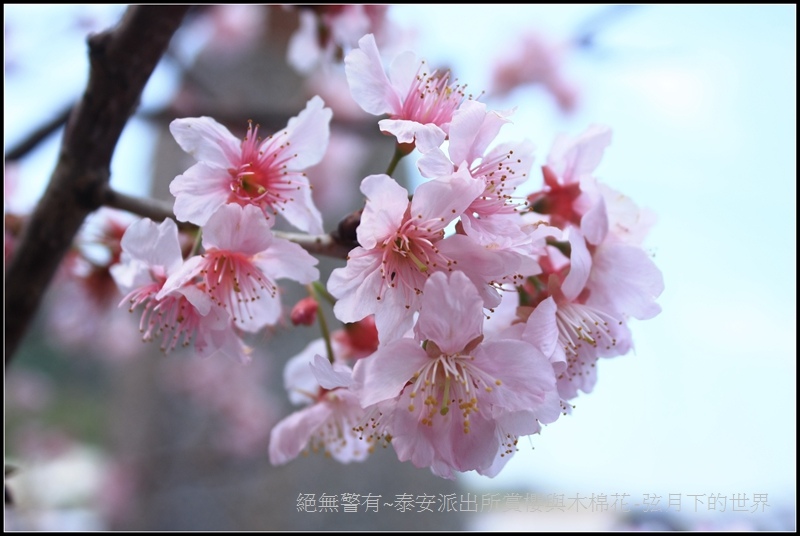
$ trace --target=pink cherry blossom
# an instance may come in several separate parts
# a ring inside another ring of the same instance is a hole
[[[106,208],[102,208],[89,216],[82,227],[73,247],[62,260],[57,273],[52,305],[47,311],[48,333],[60,344],[65,344],[104,358],[127,358],[137,354],[140,348],[123,342],[123,334],[130,330],[130,318],[117,309],[120,297],[120,291],[111,273],[111,267],[120,261],[122,236],[135,218],[126,213]],[[7,214],[6,223],[10,223]]]
[[[558,343],[551,358],[557,373],[559,395],[567,401],[577,396],[578,390],[588,393],[593,389],[597,378],[596,364],[599,358],[623,355],[631,349],[632,343],[625,315],[603,303],[589,303],[592,293],[587,284],[593,271],[593,259],[584,238],[577,229],[572,229],[569,239],[570,251],[570,263],[557,273],[547,274],[546,292],[532,292],[540,302],[537,311],[546,304],[549,312],[555,307],[555,317],[558,335]],[[528,340],[535,336],[547,341],[548,334],[552,334],[552,327],[540,321],[534,324],[532,314],[524,338]]]
[[[307,447],[315,451],[322,449],[341,462],[362,461],[371,451],[369,443],[361,440],[360,435],[356,430],[365,413],[356,396],[349,388],[351,381],[351,370],[346,365],[334,364],[317,354],[310,363],[306,353],[301,353],[287,364],[287,369],[295,371],[285,375],[287,391],[296,391],[307,400],[308,407],[292,414],[277,424],[271,432],[269,452],[270,462],[275,465],[283,464],[293,459]]]
[[[384,70],[374,36],[369,33],[359,40],[359,48],[352,51],[345,57],[345,69],[353,98],[367,112],[374,115],[389,114],[390,118],[379,121],[380,129],[395,136],[399,143],[415,143],[423,152],[439,146],[446,138],[454,112],[465,98],[465,86],[450,83],[449,74],[430,70],[426,62],[418,60],[412,52],[405,52],[393,60],[388,77]]]
[[[439,148],[426,152],[418,163],[421,173],[427,177],[449,176],[456,171],[466,169],[470,176],[483,183],[484,190],[463,213],[460,222],[460,228],[467,236],[495,253],[515,257],[520,264],[519,273],[526,275],[534,275],[540,272],[536,259],[541,254],[546,237],[560,236],[560,230],[542,225],[542,221],[524,221],[519,212],[526,206],[525,198],[514,193],[517,187],[527,181],[533,159],[533,145],[529,141],[501,144],[489,150],[490,146],[504,124],[508,123],[509,112],[489,111],[484,103],[467,100],[454,114],[450,129],[448,156]]]
[[[304,6],[299,13],[300,25],[288,42],[287,57],[288,63],[301,73],[307,73],[319,65],[326,66],[335,60],[338,53],[340,61],[343,48],[347,50],[357,45],[359,38],[382,27],[389,6],[383,5],[324,5]]]
[[[139,326],[145,341],[162,338],[161,349],[165,352],[171,351],[179,344],[187,347],[194,339],[195,351],[204,356],[218,351],[245,362],[249,351],[231,328],[228,314],[214,306],[208,296],[196,285],[189,281],[168,291],[163,290],[168,277],[177,273],[181,269],[183,262],[176,223],[168,219],[158,225],[147,218],[131,225],[122,237],[122,262],[111,267],[111,272],[118,285],[128,293],[120,304],[128,306],[131,312],[141,304],[143,310]]]
[[[287,278],[306,284],[318,279],[317,260],[296,244],[273,236],[269,226],[257,207],[250,205],[243,207],[232,203],[220,207],[209,220],[203,231],[204,254],[190,258],[168,278],[159,294],[159,298],[197,278],[201,280],[201,286],[214,305],[224,309],[230,314],[235,325],[242,330],[254,332],[277,321],[281,314],[277,278]]]
[[[586,286],[589,292],[586,304],[642,320],[652,318],[660,313],[661,307],[655,301],[664,290],[663,275],[646,251],[640,247],[607,239],[594,249],[592,257],[592,267]]]
[[[502,126],[508,122],[509,112],[489,111],[484,103],[467,100],[455,113],[451,124],[448,150],[449,158],[439,149],[429,151],[417,162],[423,176],[432,177],[448,175],[465,166],[472,177],[483,182],[485,186],[483,193],[477,197],[466,211],[462,222],[468,235],[481,236],[482,225],[493,217],[515,215],[525,202],[523,197],[516,198],[514,193],[517,186],[526,181],[533,161],[533,145],[528,141],[510,144],[502,144],[488,151],[489,145],[494,141]],[[506,219],[504,226],[511,220]]]
[[[374,313],[376,324],[382,341],[399,337],[410,328],[414,313],[419,309],[420,297],[427,278],[436,271],[452,271],[459,260],[442,252],[441,247],[448,241],[459,237],[444,238],[444,228],[461,213],[483,189],[480,182],[462,174],[425,183],[419,186],[412,201],[408,201],[408,192],[387,175],[370,175],[362,181],[361,190],[368,199],[356,234],[361,245],[350,252],[346,267],[333,270],[328,285],[329,290],[338,300],[334,308],[335,317],[344,322],[354,322]],[[474,265],[487,264],[476,256]],[[454,246],[453,253],[458,254],[459,246]],[[464,244],[464,251],[469,251],[469,244]],[[463,269],[470,268],[466,261]]]
[[[596,193],[595,179],[592,174],[599,164],[605,149],[611,142],[611,131],[607,126],[593,125],[576,138],[562,135],[557,138],[549,154],[547,164],[543,169],[545,188],[529,196],[529,204],[535,212],[548,215],[552,224],[564,229],[568,225],[579,226],[586,239],[593,244],[599,243],[607,231],[608,225],[605,206],[598,203],[600,195]]]
[[[515,46],[504,49],[503,56],[496,61],[492,77],[493,85],[491,93],[495,96],[504,96],[520,85],[531,84],[541,84],[555,98],[563,112],[572,112],[577,100],[578,91],[572,82],[565,76],[563,66],[567,46],[549,40],[539,32],[529,32],[519,39]]]
[[[483,302],[477,290],[462,272],[437,272],[428,279],[413,339],[407,337],[384,344],[372,356],[359,361],[353,371],[354,387],[365,409],[380,403],[382,416],[377,429],[390,436],[400,461],[410,460],[416,467],[429,467],[437,475],[452,478],[454,471],[483,470],[489,471],[499,453],[508,451],[505,444],[508,421],[515,412],[530,412],[530,431],[536,428],[537,413],[555,419],[558,414],[558,400],[555,396],[555,375],[547,358],[531,345],[520,340],[483,340]]]
[[[332,114],[319,97],[314,97],[297,117],[290,119],[286,128],[262,140],[258,135],[258,128],[251,123],[244,141],[237,140],[225,127],[208,117],[177,119],[170,124],[170,130],[181,147],[199,161],[170,184],[170,192],[176,197],[174,209],[178,220],[204,226],[216,209],[225,204],[256,205],[273,224],[272,216],[281,212],[293,226],[315,235],[322,232],[321,216],[311,197],[311,187],[303,170],[320,162],[326,151]]]

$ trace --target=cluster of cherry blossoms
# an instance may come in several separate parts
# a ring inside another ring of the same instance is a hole
[[[373,36],[369,33],[344,59],[351,95],[365,111],[380,117],[379,130],[397,139],[397,153],[387,174],[368,175],[359,188],[366,200],[356,232],[358,244],[327,281],[327,295],[343,328],[330,332],[320,317],[323,336],[289,361],[284,376],[291,401],[306,406],[280,422],[272,431],[269,453],[273,464],[286,463],[305,450],[323,449],[340,462],[362,461],[378,445],[392,445],[399,458],[449,479],[467,470],[494,477],[514,453],[519,436],[534,434],[571,411],[571,399],[594,388],[598,359],[626,354],[633,347],[627,320],[652,318],[661,310],[655,301],[664,288],[661,273],[641,244],[652,219],[624,196],[598,181],[593,174],[612,138],[609,129],[594,125],[577,137],[559,137],[542,167],[543,184],[532,170],[534,146],[530,141],[494,142],[513,112],[493,110],[464,93],[466,89],[409,52],[396,57],[387,74]],[[241,141],[210,117],[177,119],[170,126],[177,143],[198,162],[171,183],[176,219],[198,227],[197,244],[185,256],[173,219],[159,224],[145,219],[131,225],[122,238],[121,263],[112,268],[113,277],[126,293],[125,306],[142,311],[140,325],[145,339],[159,339],[165,351],[192,344],[199,355],[220,352],[246,361],[249,352],[242,333],[254,333],[281,320],[280,278],[308,285],[318,280],[317,260],[299,245],[271,232],[278,217],[311,236],[325,232],[304,171],[320,162],[327,148],[332,113],[317,96],[282,131],[262,139],[253,125]],[[391,177],[398,158],[413,156],[424,181],[411,192]],[[310,323],[318,314],[313,301],[302,301],[294,317]]]

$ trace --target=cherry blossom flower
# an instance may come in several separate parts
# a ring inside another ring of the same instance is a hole
[[[359,48],[352,51],[345,57],[345,69],[353,98],[367,112],[374,115],[389,114],[389,118],[379,121],[380,130],[394,135],[401,144],[416,144],[423,152],[439,146],[446,138],[454,112],[466,97],[465,86],[450,83],[449,74],[430,70],[426,62],[418,60],[412,52],[406,52],[395,58],[390,68],[388,77],[384,70],[374,36],[368,33],[359,40]]]
[[[465,166],[472,177],[483,182],[485,186],[483,193],[475,199],[465,212],[462,223],[467,234],[481,236],[482,225],[488,219],[502,215],[517,217],[516,211],[524,204],[524,198],[515,199],[514,192],[517,186],[527,180],[533,160],[533,145],[529,142],[501,145],[487,153],[487,149],[496,137],[501,127],[508,122],[509,113],[489,111],[484,103],[468,100],[455,113],[451,124],[448,148],[449,158],[439,149],[428,151],[418,162],[420,173],[429,178],[448,175]]]
[[[546,311],[551,311],[555,303],[555,316],[558,338],[551,359],[557,372],[558,388],[561,397],[568,400],[577,396],[578,390],[588,393],[593,389],[597,378],[596,364],[599,358],[623,355],[632,348],[631,334],[626,324],[626,315],[604,302],[592,299],[593,292],[587,283],[593,271],[593,259],[584,238],[577,229],[572,229],[569,237],[570,253],[570,263],[556,273],[542,274],[546,291],[532,293],[542,306],[548,303]],[[528,326],[536,325],[539,332],[537,336],[542,340],[547,336],[542,330],[549,329],[552,334],[552,326],[542,322],[542,317],[533,325],[532,314]],[[631,273],[619,274],[622,279],[636,276]],[[534,335],[529,327],[526,338]]]
[[[294,459],[303,449],[310,448],[315,451],[323,449],[338,461],[345,463],[364,460],[371,451],[369,444],[361,439],[356,429],[364,414],[357,397],[349,388],[352,381],[350,368],[337,363],[333,365],[317,354],[310,363],[305,352],[292,359],[287,365],[286,386],[290,393],[295,392],[309,404],[306,408],[291,414],[276,425],[271,432],[269,452],[270,462],[276,466]]]
[[[342,50],[354,47],[362,36],[381,27],[384,21],[388,6],[384,5],[355,5],[323,5],[305,6],[299,11],[300,26],[290,38],[287,50],[287,60],[299,73],[307,73],[321,64],[326,65],[334,61],[338,53],[341,61]]]
[[[520,85],[529,84],[541,84],[556,100],[563,112],[569,112],[574,109],[578,96],[578,92],[574,84],[565,76],[563,66],[567,46],[549,40],[539,32],[524,34],[516,45],[505,49],[503,56],[496,61],[492,77],[492,87],[491,94],[498,97],[506,95]]]
[[[306,284],[318,279],[317,260],[296,244],[273,236],[269,226],[257,207],[250,205],[244,207],[234,204],[220,206],[203,229],[204,254],[190,258],[168,278],[157,297],[161,298],[170,292],[181,288],[198,277],[201,281],[201,287],[214,305],[223,308],[230,314],[235,325],[244,331],[255,332],[267,325],[274,324],[282,314],[276,279],[287,278]]]
[[[642,320],[652,318],[660,313],[661,307],[655,301],[664,290],[663,275],[646,251],[640,247],[613,240],[614,235],[608,234],[609,239],[605,240],[595,248],[592,254],[592,264],[586,287],[589,292],[585,303]]]
[[[411,460],[416,467],[429,467],[437,475],[453,479],[454,471],[490,471],[498,455],[508,451],[506,443],[511,429],[536,431],[538,415],[550,422],[559,415],[558,399],[555,395],[555,376],[548,359],[533,346],[521,340],[483,340],[483,300],[469,279],[462,272],[445,273],[437,272],[428,279],[414,336],[392,341],[380,347],[373,356],[358,361],[353,371],[354,387],[364,408],[382,403],[379,430],[391,436],[393,445],[401,461]],[[527,412],[528,426],[511,426],[516,412]]]
[[[605,149],[611,142],[611,131],[607,126],[593,125],[576,138],[562,135],[557,138],[548,156],[547,165],[543,167],[545,190],[529,195],[529,204],[534,212],[548,215],[552,224],[564,229],[568,225],[579,226],[584,237],[594,245],[601,241],[608,227],[605,205],[598,202],[601,197],[597,192],[592,174],[599,164]]]
[[[549,236],[560,236],[560,230],[542,225],[541,221],[527,222],[520,217],[520,212],[526,205],[524,197],[515,195],[516,188],[527,180],[533,160],[533,144],[527,140],[519,143],[505,143],[488,150],[502,126],[508,122],[509,112],[489,111],[484,103],[467,100],[454,114],[450,129],[448,156],[439,148],[426,152],[418,162],[419,171],[426,177],[448,176],[459,170],[466,169],[470,176],[483,183],[484,190],[463,213],[460,222],[460,229],[473,240],[496,253],[515,256],[521,264],[520,272],[525,275],[536,275],[540,270],[535,258],[542,253],[545,239]]]
[[[418,187],[412,201],[408,201],[408,192],[387,175],[370,175],[362,181],[361,190],[368,199],[356,234],[360,245],[350,252],[346,267],[333,270],[327,288],[338,300],[334,308],[335,317],[344,322],[354,322],[374,313],[381,342],[402,336],[411,326],[413,315],[419,308],[420,298],[426,279],[433,273],[439,271],[452,271],[459,262],[470,254],[475,255],[462,263],[464,269],[480,270],[493,262],[481,250],[462,237],[454,236],[444,239],[444,229],[453,219],[457,218],[483,189],[482,184],[463,173],[425,183]]]
[[[313,234],[323,233],[321,215],[312,200],[310,184],[303,170],[320,162],[326,151],[332,114],[319,97],[314,97],[297,117],[290,119],[286,128],[262,140],[258,135],[258,128],[251,123],[244,141],[237,140],[225,127],[208,117],[177,119],[170,124],[170,130],[181,148],[196,158],[199,162],[174,179],[169,189],[176,198],[174,208],[178,220],[191,222],[201,226],[205,225],[216,209],[225,204],[254,205],[260,208],[268,220],[280,212],[297,228]]]
[[[72,247],[63,258],[56,276],[58,281],[53,287],[51,307],[47,311],[48,335],[53,336],[59,345],[65,345],[83,353],[105,359],[127,359],[139,353],[140,347],[129,344],[129,340],[124,335],[131,330],[131,318],[118,309],[120,291],[111,273],[111,268],[120,261],[122,239],[127,227],[136,219],[127,213],[102,207],[85,221]]]
[[[120,306],[127,305],[131,312],[141,304],[143,310],[139,326],[145,341],[161,338],[161,351],[169,352],[179,345],[188,346],[194,340],[195,350],[201,355],[209,355],[218,351],[241,361],[248,361],[249,350],[231,328],[229,315],[224,311],[214,307],[210,299],[200,288],[189,281],[166,292],[164,287],[169,276],[176,274],[184,264],[175,221],[168,219],[158,225],[147,218],[133,223],[122,237],[122,262],[111,267],[111,272],[117,284],[127,293]]]

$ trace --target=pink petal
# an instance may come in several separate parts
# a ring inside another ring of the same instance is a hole
[[[380,115],[398,112],[401,108],[401,101],[385,73],[373,34],[367,34],[359,40],[359,48],[351,51],[345,58],[345,71],[353,98],[366,112],[375,115]]]
[[[576,138],[561,136],[555,142],[548,157],[548,165],[562,180],[564,184],[577,182],[584,176],[592,173],[599,164],[605,148],[611,143],[611,131],[608,127],[600,125],[592,125],[586,131]]]
[[[394,287],[396,288],[388,288],[384,294],[381,304],[375,311],[375,322],[381,344],[400,338],[406,335],[413,323],[413,316],[418,308],[419,297],[411,289]]]
[[[278,423],[272,430],[270,436],[269,454],[270,462],[274,465],[284,464],[295,458],[307,445],[313,434],[325,423],[332,413],[332,409],[327,404],[314,404],[308,408],[295,412]]]
[[[485,342],[476,348],[474,366],[490,374],[502,383],[491,392],[482,396],[491,401],[496,415],[501,411],[531,410],[537,407],[544,402],[546,393],[555,390],[556,382],[555,373],[548,359],[534,347],[526,342],[515,340],[493,340]]]
[[[461,425],[455,417],[449,431],[450,435],[448,443],[452,451],[452,459],[453,467],[459,471],[464,472],[478,469],[491,465],[500,446],[498,435],[496,431],[496,425],[493,419],[488,419],[479,414],[473,414],[470,418],[469,433],[465,434]]]
[[[314,361],[310,365],[317,381],[322,388],[331,390],[340,387],[349,387],[352,382],[352,372],[350,368],[344,365],[338,364],[333,365],[325,358],[317,354],[314,357]]]
[[[501,298],[497,291],[489,283],[498,282],[507,276],[518,273],[519,259],[513,255],[502,255],[481,246],[465,235],[453,235],[437,243],[437,246],[442,254],[456,261],[455,269],[464,272],[476,288],[484,301],[484,307],[491,308],[499,305]]]
[[[213,248],[241,253],[250,256],[260,253],[267,249],[273,243],[273,235],[262,211],[254,205],[242,206],[234,204],[227,204],[218,208],[203,229],[203,244],[206,249]]]
[[[449,136],[450,141],[449,148],[450,157],[454,164],[459,165],[465,161],[470,164],[483,155],[489,145],[495,138],[503,125],[510,122],[505,115],[494,111],[487,111],[486,104],[473,100],[465,100],[454,114],[450,125]]]
[[[328,282],[328,291],[338,299],[334,307],[334,313],[337,319],[343,322],[356,322],[375,312],[379,304],[377,297],[381,295],[383,287],[383,280],[380,272],[381,260],[380,251],[368,250],[358,247],[350,252],[347,266],[333,270]]]
[[[236,326],[245,331],[252,333],[256,333],[266,326],[276,324],[280,318],[282,313],[282,308],[279,296],[272,297],[267,293],[262,293],[259,299],[252,301],[247,304],[247,312],[250,314],[237,319]]]
[[[432,340],[446,354],[454,354],[464,349],[470,341],[481,335],[483,320],[483,301],[471,281],[461,272],[453,272],[449,279],[443,271],[432,274],[425,284],[420,314],[415,327],[417,339],[421,341]]]
[[[384,174],[371,175],[363,179],[361,185],[361,192],[368,198],[362,214],[360,224],[356,230],[359,243],[366,249],[374,248],[396,232],[402,223],[406,211],[408,207],[408,192],[389,176]]]
[[[660,312],[662,308],[654,301],[663,292],[664,286],[663,275],[647,253],[640,248],[623,244],[609,244],[605,243],[596,250],[593,260],[593,266],[588,285],[591,291],[587,304],[610,308],[615,312],[631,316],[640,320],[652,318]]]
[[[442,177],[451,175],[455,169],[452,162],[438,147],[437,149],[426,153],[417,161],[417,165],[420,172],[424,177],[429,178]]]
[[[289,40],[287,47],[287,62],[299,72],[305,74],[309,73],[318,63],[322,54],[318,37],[318,21],[317,17],[311,10],[301,9],[299,15],[299,28],[294,32]]]
[[[289,163],[291,170],[301,170],[319,163],[324,156],[328,146],[330,135],[330,129],[329,125],[332,117],[332,110],[325,107],[324,101],[318,96],[314,96],[297,116],[290,119],[285,130],[285,136],[280,133],[273,135],[273,139],[287,145],[286,150],[290,151],[296,155]],[[264,148],[268,146],[270,140],[265,140],[261,147]]]
[[[570,233],[569,242],[571,247],[570,260],[570,270],[562,284],[561,290],[568,301],[574,301],[583,290],[589,277],[592,266],[592,258],[587,248],[586,243],[582,235],[577,230],[572,229]]]
[[[371,356],[357,361],[353,371],[353,389],[358,395],[362,407],[367,407],[382,401],[392,399],[399,395],[407,383],[429,358],[416,340],[408,339],[399,339],[382,346]]]
[[[160,300],[169,293],[177,290],[189,284],[199,273],[204,260],[201,256],[197,255],[188,259],[174,272],[170,274],[156,298]]]
[[[187,221],[200,226],[205,225],[216,209],[226,203],[229,197],[229,185],[230,175],[224,170],[210,166],[203,162],[194,165],[181,175],[177,176],[170,184],[170,192],[175,197],[174,210],[176,217],[179,221]]]
[[[142,219],[130,225],[126,230],[121,240],[121,248],[133,258],[143,262],[152,267],[162,266],[167,274],[177,269],[183,262],[179,240],[177,226],[172,219],[167,219],[158,224],[149,219]]]
[[[466,169],[461,169],[451,176],[434,179],[420,185],[415,192],[411,205],[411,218],[419,219],[423,222],[432,221],[436,223],[430,228],[437,229],[443,229],[451,221],[461,215],[464,211],[485,189],[484,181],[473,179]]]
[[[395,136],[399,143],[415,143],[417,148],[422,152],[425,153],[439,147],[444,141],[447,136],[446,132],[438,125],[431,123],[423,124],[412,120],[404,119],[384,119],[379,121],[379,127],[382,132],[387,132]]]
[[[389,79],[397,94],[402,98],[407,98],[410,90],[415,78],[421,69],[422,63],[412,51],[405,51],[394,58],[389,68]]]
[[[582,217],[580,226],[581,230],[585,237],[587,242],[594,245],[598,245],[604,241],[609,229],[609,221],[606,209],[605,201],[600,197],[596,202]]]
[[[298,189],[294,193],[292,198],[286,203],[281,204],[277,206],[283,216],[295,227],[309,234],[323,234],[324,232],[321,213],[314,203],[312,196],[312,191],[308,184],[308,179],[303,176],[299,176],[295,175],[292,179],[292,183],[297,185]]]
[[[531,344],[549,358],[553,355],[558,343],[558,330],[556,318],[556,313],[557,307],[553,298],[549,297],[537,306],[531,314],[526,322],[524,331],[522,336],[525,341]]]
[[[199,162],[203,162],[211,166],[226,170],[233,165],[237,155],[241,154],[240,141],[232,135],[228,129],[210,117],[176,119],[170,123],[170,131],[182,149],[191,155]]]
[[[307,284],[319,279],[319,272],[316,267],[318,260],[297,244],[281,238],[274,238],[268,249],[255,255],[253,262],[261,271],[273,280],[287,278],[302,284]]]

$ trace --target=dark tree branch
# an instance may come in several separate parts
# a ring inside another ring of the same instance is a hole
[[[117,27],[89,37],[90,76],[84,95],[72,112],[66,126],[58,162],[43,197],[32,214],[6,272],[5,363],[9,364],[58,266],[87,215],[102,205],[109,179],[111,158],[121,132],[138,103],[142,90],[190,6],[166,6],[140,5],[130,7]]]
[[[156,221],[162,221],[169,218],[175,219],[172,206],[168,202],[150,198],[140,198],[131,196],[115,191],[111,187],[107,187],[105,191],[103,204],[108,207],[126,211]],[[182,222],[175,220],[179,228],[185,230],[193,230],[198,229],[196,225],[186,222]]]

